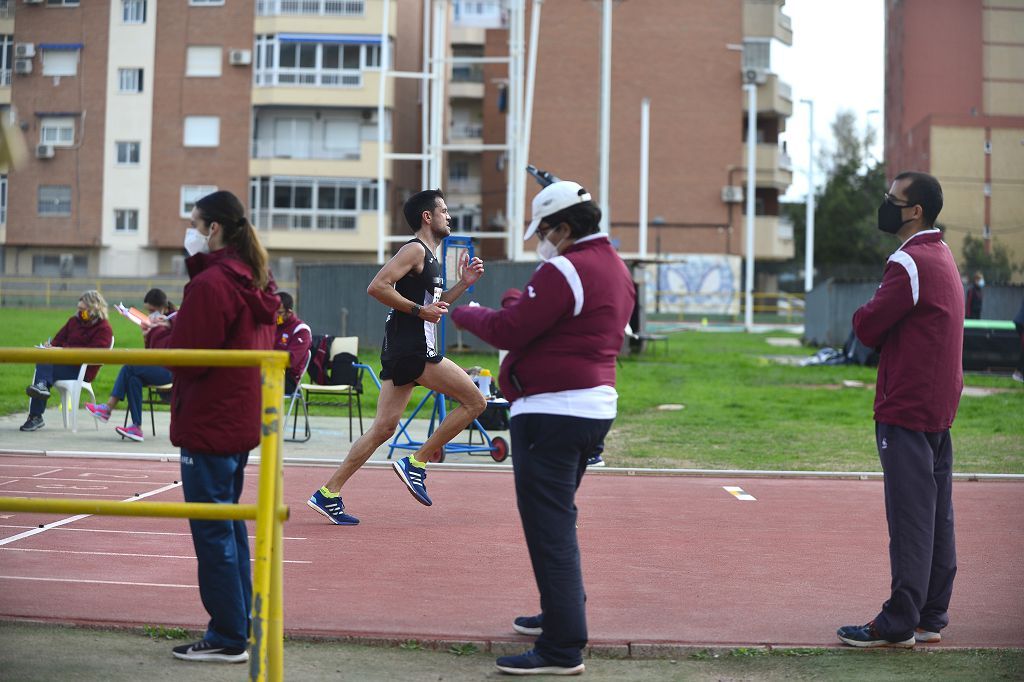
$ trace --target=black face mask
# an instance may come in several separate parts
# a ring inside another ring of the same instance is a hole
[[[913,221],[913,219],[905,220],[901,220],[901,210],[907,206],[897,206],[884,198],[878,209],[877,218],[877,225],[878,229],[886,233],[893,234],[897,233],[905,224]]]

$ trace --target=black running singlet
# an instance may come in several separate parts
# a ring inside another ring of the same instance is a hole
[[[409,356],[421,358],[428,362],[440,362],[442,355],[437,343],[435,324],[422,320],[408,310],[391,309],[387,316],[381,354],[382,378],[391,378],[392,369],[396,362]],[[439,299],[444,286],[440,265],[434,255],[422,241],[414,239],[407,243],[419,243],[425,251],[422,272],[411,271],[394,284],[397,292],[407,299],[418,303],[422,306],[427,306]],[[409,382],[395,380],[396,385]]]

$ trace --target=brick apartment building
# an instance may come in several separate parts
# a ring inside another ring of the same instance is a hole
[[[943,185],[945,204],[939,222],[946,228],[945,239],[960,262],[962,258],[962,245],[967,234],[1008,247],[1015,262],[1024,262],[1024,3],[1001,0],[886,0],[886,45],[885,158],[890,178],[902,170],[921,170],[935,175]]]

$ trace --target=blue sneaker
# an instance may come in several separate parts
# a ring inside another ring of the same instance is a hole
[[[425,506],[431,506],[432,502],[427,493],[424,482],[426,475],[425,467],[418,467],[410,463],[410,457],[405,457],[400,460],[393,462],[393,467],[396,473],[405,484],[415,499]]]
[[[542,613],[535,616],[524,616],[516,617],[513,622],[513,629],[518,633],[531,636],[538,636],[542,634]]]
[[[597,454],[587,459],[587,467],[601,467],[606,466],[606,462],[604,461],[600,454]]]
[[[344,504],[340,495],[336,497],[328,497],[324,495],[322,489],[315,492],[307,502],[309,507],[326,517],[335,525],[358,525],[359,519],[345,512]]]
[[[550,663],[533,649],[522,654],[497,658],[496,665],[501,672],[516,675],[533,675],[540,674],[563,675],[577,675],[584,672],[586,666],[581,662],[575,665],[558,665]]]
[[[860,648],[888,647],[905,648],[913,648],[915,644],[915,637],[912,633],[908,638],[901,640],[889,640],[882,637],[876,630],[873,621],[861,626],[843,626],[838,629],[837,634],[840,640],[849,645]]]

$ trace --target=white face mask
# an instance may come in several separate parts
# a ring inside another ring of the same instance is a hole
[[[203,234],[196,228],[189,227],[186,231],[184,242],[184,247],[190,257],[200,253],[209,253],[209,236]]]
[[[983,279],[979,279],[977,283],[977,285],[979,288],[983,288],[985,285],[985,280]]]
[[[543,261],[547,261],[559,255],[558,248],[564,239],[560,240],[557,244],[552,244],[547,238],[547,234],[544,237],[540,239],[536,248],[536,251],[539,257]]]

